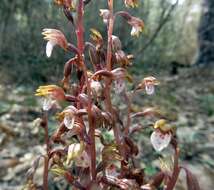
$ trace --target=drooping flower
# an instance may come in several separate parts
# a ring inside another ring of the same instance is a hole
[[[47,111],[51,109],[53,105],[56,105],[58,101],[65,100],[65,95],[63,89],[55,85],[49,85],[45,86],[41,86],[37,89],[35,94],[36,96],[40,96],[44,97],[43,104],[43,110]]]
[[[66,113],[64,117],[64,120],[63,121],[65,125],[68,129],[72,129],[74,125],[75,119],[75,118],[72,114],[68,113]]]
[[[77,108],[76,108],[73,106],[69,106],[65,108],[62,112],[57,115],[57,117],[59,121],[64,123],[65,126],[69,129],[73,129],[74,125],[75,125],[75,121],[77,120],[76,116],[77,110],[78,112]]]
[[[159,120],[155,123],[154,128],[155,129],[153,133],[152,133],[150,138],[151,140],[151,142],[155,150],[160,152],[161,151],[168,146],[171,141],[172,137],[172,127],[170,127],[169,123],[168,125],[164,119],[160,119],[162,120]]]
[[[110,11],[107,9],[100,9],[100,15],[103,19],[104,24],[108,24],[109,17],[110,15]]]
[[[124,0],[125,5],[128,7],[135,8],[133,7],[138,7],[138,0]]]
[[[48,41],[46,47],[46,53],[47,57],[50,57],[52,53],[52,51],[55,45],[58,45],[65,50],[67,50],[68,46],[68,43],[64,35],[60,30],[52,29],[43,29],[42,35],[44,35],[44,39]]]
[[[144,78],[141,83],[137,86],[137,90],[140,89],[144,89],[148,95],[150,95],[154,94],[155,90],[155,86],[160,84],[160,82],[154,77],[150,76],[145,78]]]
[[[137,36],[137,38],[142,31],[143,31],[144,27],[144,22],[140,19],[136,17],[131,16],[129,20],[128,21],[128,25],[129,23],[132,27],[131,34],[131,36]]]

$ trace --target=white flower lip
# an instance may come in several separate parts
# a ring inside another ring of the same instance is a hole
[[[133,36],[137,35],[138,33],[138,31],[136,27],[132,27],[131,34]]]
[[[46,45],[46,54],[48,58],[51,57],[53,49],[56,44],[54,41],[48,41]]]
[[[171,133],[165,133],[165,134],[163,133],[159,130],[155,130],[152,134],[150,138],[151,142],[153,146],[156,151],[160,152],[169,145],[170,142],[172,137]]]
[[[65,125],[68,129],[72,129],[74,125],[75,119],[74,117],[73,117],[69,114],[70,115],[66,114],[63,121]]]
[[[47,97],[43,99],[43,103],[42,107],[44,111],[47,111],[51,109],[56,102],[56,101],[51,98],[51,97]]]
[[[145,89],[147,94],[150,95],[154,94],[155,90],[155,88],[153,84],[147,84],[146,86],[145,84]]]

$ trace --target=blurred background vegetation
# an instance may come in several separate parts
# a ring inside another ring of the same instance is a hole
[[[42,39],[41,32],[43,28],[54,28],[62,30],[66,35],[69,40],[74,41],[73,28],[64,18],[62,10],[58,7],[53,5],[53,1],[49,0],[18,0],[14,1],[2,0],[0,6],[0,62],[1,68],[0,72],[2,76],[1,80],[6,83],[14,82],[19,85],[22,84],[34,84],[40,82],[54,81],[61,76],[64,63],[70,56],[57,48],[53,51],[57,51],[50,60],[45,57],[45,41]],[[201,11],[201,0],[179,0],[177,5],[175,0],[145,0],[140,2],[140,7],[136,9],[128,9],[132,14],[142,18],[145,23],[145,32],[137,39],[130,37],[130,28],[123,19],[118,18],[116,26],[114,30],[114,34],[119,36],[123,44],[123,49],[128,53],[135,55],[134,66],[132,70],[136,74],[141,68],[140,72],[148,71],[152,74],[160,73],[160,69],[168,72],[171,68],[171,63],[175,61],[185,65],[189,65],[194,63],[197,56],[197,30],[199,23]],[[106,0],[100,0],[98,1],[93,1],[87,6],[85,14],[85,29],[87,32],[91,28],[96,28],[105,36],[106,30],[99,15],[99,8],[106,8]],[[125,8],[122,1],[115,1],[115,5],[118,10]],[[85,39],[90,37],[88,32]]]

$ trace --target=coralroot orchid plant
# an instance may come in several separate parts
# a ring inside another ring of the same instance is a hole
[[[113,7],[113,0],[106,0],[108,7],[100,10],[100,14],[107,29],[108,39],[106,43],[100,33],[95,29],[91,29],[91,42],[85,41],[83,20],[86,6],[92,0],[55,0],[54,3],[62,8],[65,16],[72,24],[76,32],[77,45],[69,42],[61,31],[56,29],[44,29],[42,33],[47,41],[46,50],[47,57],[51,57],[53,49],[57,45],[73,56],[65,63],[64,70],[64,77],[59,86],[55,85],[40,86],[36,91],[36,95],[43,97],[43,116],[41,119],[41,126],[45,131],[46,155],[39,156],[34,162],[27,174],[27,183],[24,189],[38,189],[39,187],[33,180],[39,162],[43,157],[44,163],[43,184],[42,189],[47,190],[51,172],[54,177],[63,178],[74,189],[115,189],[152,190],[160,188],[167,190],[173,190],[182,167],[186,172],[188,188],[192,190],[198,190],[199,186],[195,177],[186,168],[179,165],[179,150],[174,130],[166,119],[161,114],[156,108],[149,108],[136,112],[132,109],[134,96],[141,91],[145,91],[148,95],[152,95],[155,90],[155,86],[160,84],[155,77],[150,76],[145,78],[139,83],[134,86],[133,90],[126,89],[126,81],[132,81],[132,77],[128,74],[128,69],[131,65],[133,55],[127,55],[122,49],[122,44],[119,38],[113,34],[113,28],[117,17],[122,17],[132,27],[131,32],[131,36],[139,36],[144,28],[144,22],[140,19],[131,15],[124,11],[114,12]],[[137,118],[149,116],[157,118],[157,120],[152,127],[153,131],[150,138],[154,149],[159,152],[170,145],[174,153],[173,161],[171,169],[163,159],[161,169],[156,175],[151,177],[145,175],[144,169],[137,166],[135,160],[139,150],[137,144],[132,140],[133,134],[142,130],[146,127],[137,122]],[[48,116],[51,110],[59,110],[56,116],[59,125],[53,134],[49,134],[48,125]],[[121,118],[120,110],[112,102],[112,96],[116,94],[127,101],[126,115]],[[114,140],[109,142],[103,134],[103,130],[113,131],[114,136]],[[133,8],[138,6],[138,0],[124,0],[125,6]],[[72,77],[76,73],[77,79],[76,83]],[[58,105],[63,102],[63,108]],[[97,142],[101,144],[98,149]],[[85,57],[89,57],[88,61]]]

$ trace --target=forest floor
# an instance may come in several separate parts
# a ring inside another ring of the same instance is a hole
[[[143,103],[148,106],[158,106],[170,119],[177,128],[177,134],[181,150],[181,164],[187,166],[198,178],[202,190],[211,190],[214,186],[214,126],[214,73],[214,68],[189,68],[180,70],[179,74],[174,76],[164,76],[160,77],[161,84],[158,88],[155,95],[151,97],[144,98],[145,95],[139,95],[136,100],[136,103],[142,104],[142,97],[145,99]],[[15,190],[20,189],[25,182],[25,175],[27,170],[31,165],[36,156],[44,152],[44,146],[42,145],[43,133],[33,121],[40,116],[40,108],[37,100],[34,96],[33,90],[25,87],[19,87],[15,88],[11,86],[0,85],[0,190]],[[181,173],[176,190],[182,190],[186,189],[185,174]],[[35,180],[41,183],[42,173],[42,167],[39,167]],[[154,161],[152,160],[153,167],[157,163],[158,157],[156,156]],[[142,156],[143,159],[148,159],[150,157]],[[145,145],[145,142],[138,142]]]

